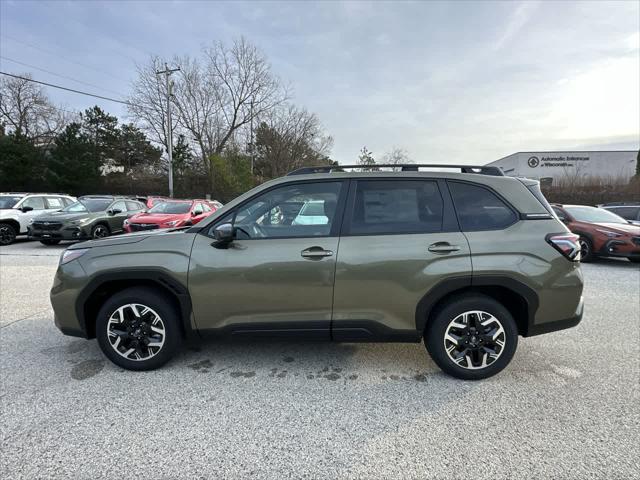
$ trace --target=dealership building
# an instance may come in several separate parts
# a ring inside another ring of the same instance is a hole
[[[562,177],[572,178],[597,177],[602,177],[629,180],[635,173],[638,151],[634,150],[627,151],[544,151],[520,152],[512,154],[490,163],[487,165],[500,167],[506,175],[533,178],[551,184]]]

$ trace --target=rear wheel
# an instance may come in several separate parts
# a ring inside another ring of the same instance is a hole
[[[14,242],[17,235],[17,232],[14,226],[9,223],[0,223],[0,245],[8,245]]]
[[[581,251],[580,252],[580,261],[585,263],[593,261],[594,258],[593,253],[593,247],[592,243],[589,238],[580,235],[579,242]]]
[[[150,370],[160,367],[172,358],[181,341],[181,334],[176,309],[156,291],[146,288],[130,288],[116,294],[107,301],[100,310],[96,323],[96,336],[103,353],[116,365],[129,370]]]
[[[454,298],[437,309],[432,316],[425,331],[425,344],[429,353],[437,365],[445,372],[457,378],[469,380],[483,379],[496,374],[505,368],[511,360],[517,348],[518,334],[515,322],[511,314],[503,305],[489,297],[478,294],[469,294]]]
[[[635,263],[640,263],[640,258],[629,258],[630,262]]]
[[[106,225],[102,224],[98,224],[94,226],[93,226],[91,230],[91,235],[92,239],[99,239],[107,237],[110,235],[110,231],[108,227]]]
[[[58,239],[46,239],[44,240],[40,240],[40,243],[44,245],[51,246],[56,245],[60,243],[60,240]]]

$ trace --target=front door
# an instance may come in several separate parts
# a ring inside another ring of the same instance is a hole
[[[448,193],[444,182],[430,179],[390,179],[358,180],[349,197],[345,213],[345,223],[341,239],[336,271],[332,331],[334,340],[388,340],[417,341],[422,333],[416,327],[417,306],[426,294],[444,279],[454,277],[470,284],[471,261],[468,242],[459,229]]]
[[[108,219],[110,230],[113,233],[115,233],[123,230],[123,224],[124,220],[128,217],[127,207],[126,206],[125,201],[117,201],[110,206],[111,212],[118,211],[117,213],[109,214]]]
[[[193,246],[190,263],[189,286],[196,325],[201,330],[214,330],[247,335],[303,335],[329,339],[335,267],[339,241],[338,232],[345,191],[344,182],[335,180],[294,183],[273,188],[247,201],[197,237]],[[226,248],[215,248],[212,229],[223,223],[232,223],[236,229],[236,239]],[[310,217],[300,214],[308,203],[321,208],[321,214]]]

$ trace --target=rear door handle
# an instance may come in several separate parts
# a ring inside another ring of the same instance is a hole
[[[301,252],[301,257],[309,259],[320,259],[326,257],[332,256],[334,251],[322,249],[324,248],[315,246],[306,249]]]
[[[430,245],[428,248],[429,252],[435,253],[442,254],[454,252],[461,250],[461,247],[456,245],[452,245],[447,242],[438,242]]]

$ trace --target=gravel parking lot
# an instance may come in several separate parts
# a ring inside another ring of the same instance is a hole
[[[225,343],[216,341],[189,345],[178,358],[159,371],[138,373],[121,370],[104,359],[95,342],[65,337],[55,328],[47,294],[62,247],[45,247],[35,242],[22,242],[0,249],[0,361],[2,388],[0,394],[0,478],[244,478],[640,478],[640,461],[636,451],[640,440],[639,388],[640,370],[640,268],[620,260],[584,265],[586,314],[578,328],[521,341],[513,362],[502,374],[481,382],[464,382],[447,377],[430,361],[422,344]]]

